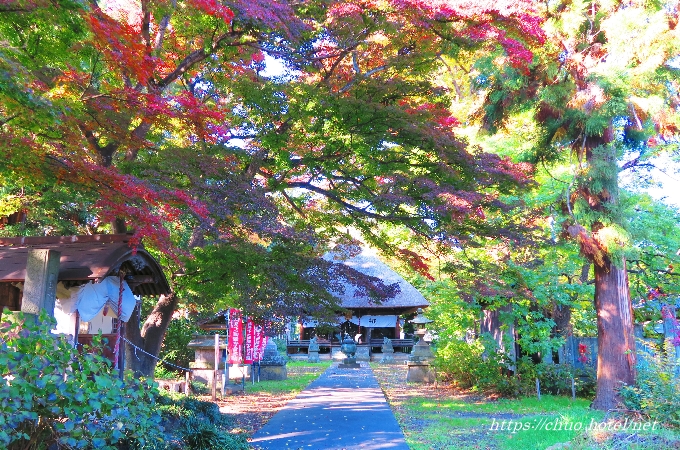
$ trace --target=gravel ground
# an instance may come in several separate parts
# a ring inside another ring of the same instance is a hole
[[[279,392],[281,393],[257,392],[244,393],[238,392],[223,399],[218,399],[217,403],[221,412],[229,414],[234,418],[234,428],[230,431],[233,433],[244,433],[251,435],[257,431],[277,412],[286,405],[287,402],[295,397],[298,393]],[[327,369],[323,367],[305,366],[307,367],[297,367],[288,369],[288,376],[293,377],[299,375],[313,373],[321,373]],[[210,396],[203,399],[210,402]]]

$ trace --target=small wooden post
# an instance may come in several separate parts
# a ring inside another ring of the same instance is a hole
[[[540,386],[540,382],[538,378],[535,379],[536,387],[537,397],[540,402],[541,399]]]
[[[217,398],[217,379],[219,371],[219,334],[216,333],[214,337],[215,339],[214,367],[213,375],[212,392],[212,399],[214,402]]]
[[[571,379],[571,385],[572,395],[572,399],[575,400],[576,396],[576,391],[574,378],[572,376]]]
[[[185,371],[185,379],[184,394],[188,396],[190,393],[190,373],[189,371]]]
[[[75,326],[73,338],[74,342],[73,341],[74,348],[76,348],[77,350],[78,344],[78,340],[80,324],[80,315],[78,310],[76,310],[75,315]]]

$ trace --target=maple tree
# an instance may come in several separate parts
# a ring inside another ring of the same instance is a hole
[[[432,83],[428,74],[441,62],[441,55],[472,48],[493,52],[499,62],[524,73],[532,56],[523,43],[544,41],[530,2],[455,4],[408,1],[290,2],[265,0],[221,2],[213,0],[117,2],[31,1],[15,0],[0,5],[0,36],[10,44],[2,49],[1,139],[5,140],[1,208],[4,213],[24,212],[25,222],[4,232],[36,233],[133,231],[135,240],[155,249],[171,270],[194,249],[194,258],[184,267],[191,276],[172,278],[179,292],[190,295],[203,284],[208,294],[227,290],[246,294],[225,299],[259,315],[315,310],[312,298],[331,300],[321,294],[325,278],[314,277],[315,271],[331,269],[319,259],[325,242],[342,234],[342,226],[356,226],[373,245],[383,239],[373,231],[376,220],[404,224],[423,237],[436,237],[494,233],[494,227],[484,217],[504,207],[497,193],[513,191],[527,182],[533,167],[472,149],[454,133],[458,122],[448,110],[449,92]],[[141,328],[127,327],[128,339],[157,355],[169,320],[179,301],[177,294],[160,299]],[[292,72],[281,80],[261,75],[265,52],[286,62]],[[366,286],[367,296],[387,296],[390,288],[352,273],[331,272]],[[224,260],[222,275],[239,261],[237,274],[220,281],[214,260]],[[298,288],[312,292],[289,304],[285,301]],[[148,374],[153,362],[142,368],[133,358],[134,367]],[[417,267],[418,255],[402,251]],[[291,265],[291,253],[301,257]],[[263,286],[273,287],[271,298]]]

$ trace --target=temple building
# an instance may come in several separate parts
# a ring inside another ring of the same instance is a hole
[[[375,250],[364,246],[360,253],[354,256],[345,256],[330,251],[323,258],[344,264],[364,274],[381,279],[386,284],[398,283],[400,289],[396,296],[375,303],[365,296],[356,295],[357,287],[346,283],[342,293],[332,292],[340,301],[340,305],[349,312],[343,317],[338,317],[336,324],[329,324],[334,330],[330,333],[318,333],[319,324],[314,320],[303,321],[289,329],[289,351],[295,351],[295,347],[305,348],[307,340],[314,336],[318,337],[322,346],[331,346],[337,339],[337,335],[347,333],[360,344],[367,344],[378,349],[382,344],[384,337],[403,341],[406,347],[413,346],[412,339],[404,335],[405,316],[414,314],[418,308],[428,308],[429,303],[420,292],[397,273],[379,259]]]

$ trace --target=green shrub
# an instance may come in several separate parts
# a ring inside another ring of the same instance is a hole
[[[180,373],[178,371],[168,367],[159,362],[155,367],[154,372],[154,379],[177,379],[181,377]]]
[[[191,392],[197,395],[207,395],[211,393],[211,387],[210,387],[205,383],[198,381],[193,381],[192,379],[190,387],[191,391]]]
[[[677,374],[678,368],[675,356],[675,349],[672,344],[666,343],[665,352],[653,356],[646,353],[639,355],[638,376],[635,386],[625,386],[620,389],[619,393],[625,405],[629,409],[639,411],[646,415],[651,419],[675,428],[680,428],[680,379]]]
[[[583,369],[579,369],[567,364],[534,363],[528,356],[520,358],[517,362],[517,376],[523,379],[520,385],[520,390],[522,395],[534,395],[536,391],[535,381],[537,377],[540,382],[541,393],[555,395],[572,395],[572,380],[573,380],[576,395],[587,398],[594,396],[596,384],[596,377],[593,369],[589,368]]]
[[[498,352],[494,341],[487,342],[486,351],[482,340],[477,340],[469,343],[458,340],[453,340],[442,344],[438,347],[435,364],[441,376],[453,380],[463,388],[471,388],[483,391],[493,391],[505,395],[518,395],[517,379],[513,377],[508,369],[513,363],[503,354]]]
[[[194,361],[194,350],[187,346],[191,340],[194,334],[201,334],[202,330],[196,325],[195,321],[188,318],[178,318],[170,321],[168,328],[165,335],[159,357],[161,360],[165,360],[177,366],[188,368],[190,362]],[[172,378],[183,377],[182,371],[158,362],[154,374],[155,378]]]
[[[505,396],[536,395],[536,378],[540,380],[541,393],[571,395],[571,380],[574,379],[577,395],[587,397],[594,395],[595,378],[592,370],[576,369],[569,365],[535,363],[528,357],[521,357],[514,363],[505,355],[497,351],[497,344],[492,340],[483,338],[469,343],[461,340],[453,340],[439,345],[435,364],[441,376],[455,381],[460,387],[483,391],[490,391]]]
[[[232,424],[232,420],[228,415],[222,414],[216,404],[199,400],[193,397],[188,397],[172,393],[161,395],[159,402],[164,424],[168,425],[169,433],[167,440],[174,448],[192,450],[245,450],[249,448],[247,442],[246,436],[231,434],[229,430]]]
[[[155,412],[157,390],[150,381],[134,379],[129,373],[122,382],[111,368],[109,361],[95,354],[87,353],[88,349],[80,354],[64,336],[53,335],[50,331],[54,326],[55,320],[43,313],[37,321],[17,313],[14,321],[0,323],[0,447],[12,449],[76,448],[114,449],[118,447],[155,448],[162,442],[160,415]],[[93,348],[102,342],[95,338]],[[7,310],[2,317],[13,315]]]

